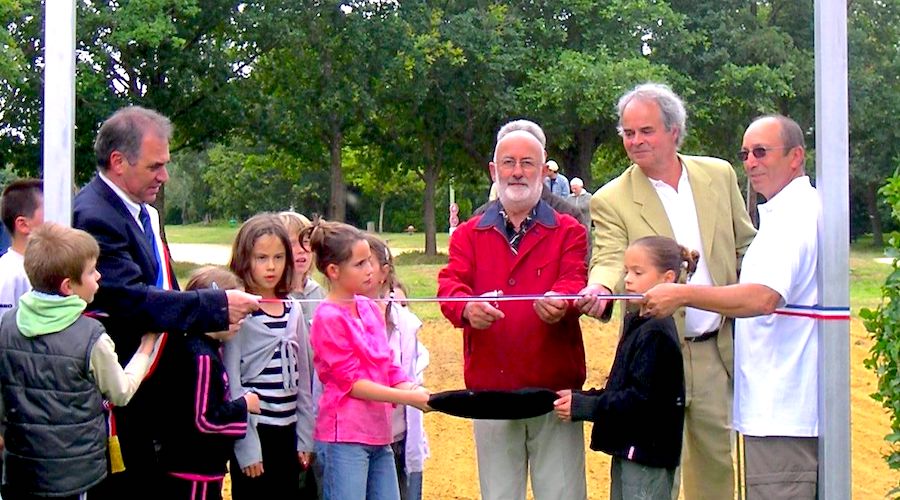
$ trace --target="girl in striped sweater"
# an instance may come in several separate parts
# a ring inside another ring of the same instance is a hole
[[[313,449],[312,435],[314,420],[311,390],[312,369],[310,365],[308,332],[300,305],[288,299],[293,273],[293,259],[289,237],[283,224],[275,214],[258,214],[244,223],[237,234],[232,251],[231,270],[244,280],[247,291],[261,296],[263,300],[259,309],[244,321],[235,339],[225,344],[224,355],[233,399],[249,392],[257,394],[260,400],[260,414],[250,416],[246,437],[235,444],[235,456],[231,466],[232,496],[236,500],[274,497],[300,499],[299,481],[301,470],[309,466]]]

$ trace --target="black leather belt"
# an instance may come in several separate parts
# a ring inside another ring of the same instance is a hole
[[[706,332],[700,335],[692,337],[685,337],[685,341],[695,343],[703,342],[710,339],[717,337],[719,331],[718,329],[712,331]]]

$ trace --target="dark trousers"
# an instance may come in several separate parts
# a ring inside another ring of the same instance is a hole
[[[230,471],[232,482],[232,500],[254,500],[262,498],[274,498],[299,499],[316,498],[302,495],[300,488],[300,480],[301,468],[296,447],[296,429],[294,425],[282,426],[274,426],[259,424],[257,428],[262,450],[263,474],[255,478],[245,476],[234,458],[231,463]]]
[[[91,491],[91,500],[120,500],[126,498],[130,500],[155,500],[161,498],[161,484],[162,474],[158,464],[156,450],[152,432],[158,423],[153,421],[152,412],[139,403],[134,405],[137,394],[128,407],[115,407],[114,412],[118,435],[125,467],[125,471],[114,474],[110,473],[104,481]]]

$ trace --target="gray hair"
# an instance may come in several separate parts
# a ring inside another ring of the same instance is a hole
[[[792,149],[796,147],[801,147],[805,149],[805,138],[802,129],[796,121],[786,116],[779,114],[767,114],[754,119],[751,124],[764,119],[774,119],[780,124],[780,135],[783,145],[786,149]]]
[[[168,141],[172,138],[173,128],[170,120],[156,111],[138,106],[129,106],[118,110],[102,124],[94,144],[94,149],[98,167],[102,171],[108,170],[110,156],[113,152],[118,151],[123,154],[130,163],[136,162],[140,154],[141,144],[145,135],[149,133],[154,133]]]
[[[687,113],[682,99],[672,91],[668,85],[652,82],[648,82],[637,86],[622,96],[617,103],[618,122],[617,129],[620,136],[623,132],[621,120],[626,107],[632,100],[653,101],[659,106],[666,131],[671,131],[674,127],[679,130],[676,142],[677,147],[681,146],[687,134],[686,127]]]
[[[546,149],[546,137],[544,132],[538,124],[532,121],[523,119],[519,119],[507,123],[501,127],[497,134],[497,138],[494,153],[494,161],[496,161],[497,148],[504,137],[513,132],[518,131],[523,131],[528,133],[537,139],[545,151]]]

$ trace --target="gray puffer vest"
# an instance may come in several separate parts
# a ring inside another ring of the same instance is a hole
[[[0,385],[5,412],[4,421],[6,428],[5,483],[16,492],[49,496],[70,496],[86,491],[104,479],[107,473],[107,434],[101,394],[90,372],[90,356],[94,345],[104,330],[97,320],[81,317],[61,332],[26,338],[20,333],[15,320],[18,307],[4,315],[0,324]]]

